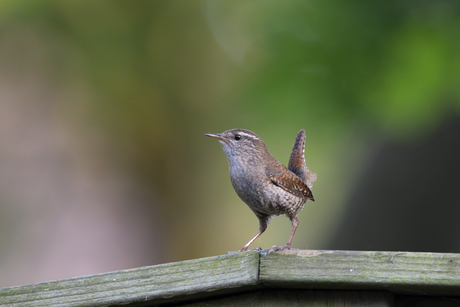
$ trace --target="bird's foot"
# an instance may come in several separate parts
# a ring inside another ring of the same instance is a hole
[[[247,249],[242,248],[241,250],[237,251],[229,251],[226,253],[224,254],[227,255],[234,254],[247,251]],[[249,251],[260,251],[264,249],[260,247],[256,248]]]
[[[226,255],[236,254],[242,251],[229,251],[224,254]]]
[[[272,246],[268,253],[271,254],[269,253],[276,252],[286,250],[290,250],[291,246],[291,244],[287,244],[283,246]]]

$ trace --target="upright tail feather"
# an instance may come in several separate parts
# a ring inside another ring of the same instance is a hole
[[[288,169],[294,173],[300,178],[304,181],[309,188],[313,188],[312,182],[316,181],[316,174],[312,173],[308,168],[306,164],[304,155],[305,147],[305,138],[306,140],[305,130],[301,129],[298,133],[294,142],[291,155],[289,160]]]

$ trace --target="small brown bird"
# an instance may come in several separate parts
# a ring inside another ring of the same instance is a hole
[[[287,168],[274,158],[261,138],[251,131],[243,129],[232,129],[219,134],[204,134],[219,140],[228,159],[231,182],[237,194],[249,207],[255,214],[259,220],[259,231],[239,252],[244,252],[266,229],[270,219],[274,216],[285,214],[291,220],[293,228],[288,243],[283,246],[273,246],[271,251],[278,251],[286,249],[290,249],[292,240],[299,223],[297,214],[303,207],[307,200],[315,201],[311,191],[312,184],[316,179],[316,174],[311,173],[306,165],[304,157],[305,141],[305,130],[300,130],[295,140]]]

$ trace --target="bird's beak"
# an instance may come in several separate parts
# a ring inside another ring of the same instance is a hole
[[[223,140],[223,138],[221,134],[216,134],[208,133],[210,134],[205,134],[205,136],[206,136],[218,139],[219,140]]]

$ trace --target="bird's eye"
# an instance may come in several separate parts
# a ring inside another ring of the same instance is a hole
[[[235,136],[235,140],[240,140],[241,139],[241,135],[237,134]]]

